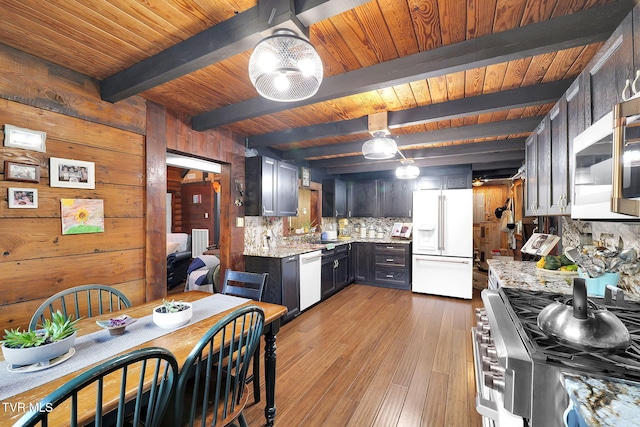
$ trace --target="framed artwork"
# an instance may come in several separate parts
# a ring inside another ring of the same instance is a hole
[[[38,208],[38,190],[33,188],[8,188],[8,204],[9,208]]]
[[[62,231],[63,235],[77,234],[98,233],[104,232],[104,204],[102,199],[61,199],[61,209]]]
[[[5,176],[5,180],[12,181],[18,181],[38,183],[40,182],[40,167],[41,166],[8,161],[5,161],[4,166]]]
[[[50,186],[55,187],[93,189],[95,188],[95,164],[91,162],[68,159],[50,157]]]
[[[46,152],[46,147],[45,143],[46,139],[46,133],[44,132],[21,128],[12,125],[6,124],[4,126],[4,146],[32,150],[42,152]]]
[[[302,187],[310,187],[310,169],[305,167],[301,167],[301,183]]]

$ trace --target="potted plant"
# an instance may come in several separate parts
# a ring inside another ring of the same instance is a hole
[[[189,303],[173,300],[169,301],[163,299],[163,304],[154,308],[152,316],[153,322],[158,326],[162,328],[169,329],[175,328],[187,324],[193,315],[192,305]]]
[[[76,324],[80,319],[73,320],[72,315],[68,318],[59,310],[49,319],[45,319],[41,329],[23,331],[17,330],[5,330],[5,335],[2,341],[2,350],[5,360],[14,366],[21,366],[47,362],[68,352],[74,344],[77,330]]]

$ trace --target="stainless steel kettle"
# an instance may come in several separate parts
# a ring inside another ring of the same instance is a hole
[[[562,301],[557,300],[543,309],[537,317],[537,324],[541,330],[567,346],[584,350],[596,350],[606,352],[612,352],[627,349],[632,341],[628,330],[618,317],[604,307],[599,306],[587,298],[586,281],[582,278],[573,278],[573,298],[568,298]]]

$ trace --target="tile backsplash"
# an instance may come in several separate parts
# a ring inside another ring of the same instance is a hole
[[[311,238],[309,239],[318,239],[320,234],[288,237],[284,237],[282,232],[283,228],[283,218],[279,217],[265,217],[247,216],[245,219],[245,228],[244,232],[245,246],[248,250],[254,251],[260,249],[265,243],[265,236],[271,236],[268,240],[273,245],[281,244],[286,240]],[[372,227],[378,230],[382,230],[384,234],[384,238],[389,238],[394,222],[411,222],[411,218],[399,218],[385,217],[383,218],[349,218],[349,225],[351,228],[351,234],[356,238],[356,230],[364,226],[368,228]],[[336,218],[322,217],[321,230],[338,230],[338,223]]]
[[[611,249],[621,248],[625,249],[630,248],[634,248],[640,255],[640,222],[614,222],[574,220],[567,217],[562,217],[562,244],[564,248],[570,247],[591,246],[604,246]],[[640,294],[640,274],[630,276],[622,273],[618,286],[627,292],[636,294]]]

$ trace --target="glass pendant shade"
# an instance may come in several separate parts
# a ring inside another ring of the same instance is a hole
[[[376,135],[375,137],[365,142],[362,147],[363,156],[368,159],[380,160],[393,158],[397,151],[397,144],[392,138]]]
[[[396,168],[395,174],[398,179],[413,179],[417,178],[420,174],[420,169],[416,166],[412,164],[404,164]]]
[[[267,37],[258,43],[254,49],[249,61],[249,75],[252,83],[260,95],[270,100],[282,102],[292,102],[306,99],[316,94],[323,79],[323,69],[321,59],[312,45],[306,40],[296,35],[293,31],[286,29],[279,29],[271,36]]]

